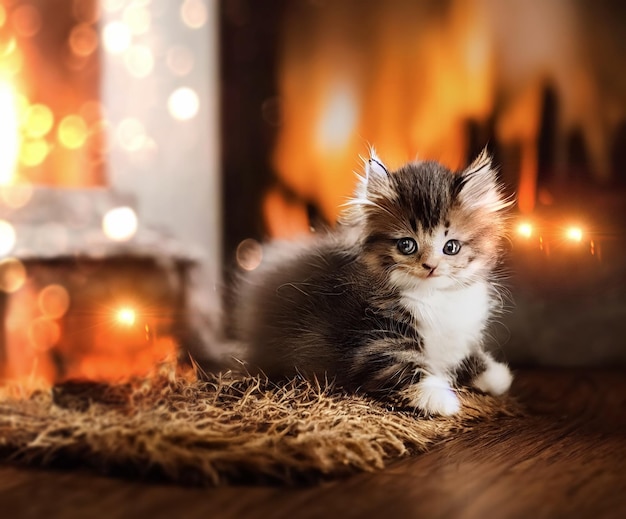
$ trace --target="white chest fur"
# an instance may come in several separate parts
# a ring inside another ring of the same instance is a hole
[[[489,287],[483,283],[477,283],[468,287],[455,290],[425,290],[407,291],[403,293],[402,302],[415,318],[420,333],[424,340],[424,356],[426,361],[435,372],[443,372],[461,362],[481,340],[483,332],[490,310]]]

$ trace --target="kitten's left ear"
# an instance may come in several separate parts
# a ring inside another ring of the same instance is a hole
[[[498,182],[496,171],[492,165],[492,159],[486,149],[483,150],[470,166],[457,177],[454,188],[454,195],[460,200],[461,204],[470,209],[485,209],[490,212],[494,212],[499,211],[509,206],[510,202],[506,200],[502,193],[501,188]]]
[[[366,180],[369,181],[375,178],[385,179],[390,175],[386,167],[382,161],[377,155],[375,150],[372,146],[370,149],[370,155],[368,159],[365,159],[365,168]]]

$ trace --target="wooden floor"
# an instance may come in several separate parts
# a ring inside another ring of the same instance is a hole
[[[97,477],[89,473],[33,470],[0,465],[0,517],[15,519],[26,517],[41,518],[170,518],[174,517],[212,519],[235,518],[394,518],[420,517],[483,518],[626,518],[626,371],[540,370],[518,371],[513,391],[533,411],[530,417],[504,419],[498,431],[480,426],[440,445],[428,453],[396,463],[383,472],[358,475],[349,479],[307,488],[233,487],[214,489],[185,488]]]

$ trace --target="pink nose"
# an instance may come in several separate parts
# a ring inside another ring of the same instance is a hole
[[[424,263],[423,262],[422,267],[427,270],[434,271],[438,266],[438,264],[432,264]]]

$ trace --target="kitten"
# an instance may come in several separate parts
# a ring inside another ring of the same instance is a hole
[[[486,393],[498,395],[507,391],[513,378],[507,366],[494,360],[484,348],[486,326],[501,306],[494,271],[499,263],[504,232],[504,211],[510,203],[504,199],[489,157],[484,151],[467,170],[455,174],[436,162],[415,162],[390,172],[372,150],[354,198],[347,203],[338,228],[304,242],[266,246],[261,267],[246,275],[238,289],[238,335],[248,348],[247,362],[274,378],[300,373],[307,377],[330,378],[344,388],[394,400],[431,415],[452,415],[461,408],[453,387],[468,384]]]

